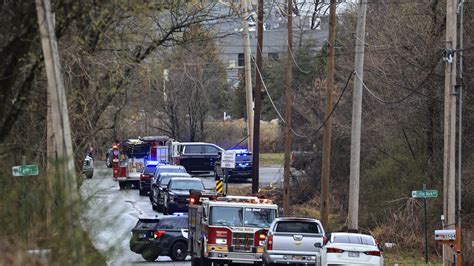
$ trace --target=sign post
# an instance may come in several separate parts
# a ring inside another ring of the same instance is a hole
[[[428,263],[428,245],[427,220],[427,204],[426,199],[429,198],[435,198],[439,195],[437,190],[427,190],[426,188],[426,184],[423,184],[423,188],[422,190],[418,190],[412,191],[412,197],[415,198],[423,198],[424,204],[424,223],[425,243],[425,263]]]
[[[221,168],[224,169],[226,186],[226,193],[227,195],[228,187],[228,169],[235,169],[236,153],[235,151],[224,151],[222,152],[221,161]]]

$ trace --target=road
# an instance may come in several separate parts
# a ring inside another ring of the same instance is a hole
[[[152,210],[148,197],[139,196],[138,190],[120,190],[118,184],[112,180],[112,174],[111,169],[105,167],[105,164],[99,162],[95,164],[94,178],[84,180],[80,190],[82,197],[87,200],[87,205],[83,213],[81,222],[83,226],[89,234],[92,241],[97,249],[107,257],[108,265],[162,265],[190,265],[190,261],[180,262],[172,262],[169,257],[159,257],[155,263],[146,262],[140,255],[130,251],[129,246],[130,232],[136,223],[138,217],[149,216],[155,216],[160,217],[163,215]],[[264,185],[277,182],[281,180],[283,170],[278,167],[265,167],[260,170],[261,176],[260,184]],[[213,178],[207,177],[202,179],[204,180],[206,187],[214,187],[214,182]],[[237,186],[241,184],[230,184]]]

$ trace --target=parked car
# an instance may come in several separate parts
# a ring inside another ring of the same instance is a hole
[[[164,211],[163,210],[164,202],[164,191],[168,184],[171,179],[180,177],[183,178],[193,178],[187,173],[174,173],[164,172],[166,173],[161,173],[158,175],[158,179],[155,181],[157,182],[152,185],[151,196],[151,202],[153,210],[160,212]]]
[[[187,242],[188,235],[187,231],[188,225],[188,215],[180,215],[176,216],[168,216],[160,218],[140,218],[131,232],[130,247],[131,251],[142,255],[143,258],[148,261],[155,261],[160,256],[170,256],[173,261],[184,261],[187,255]]]
[[[188,199],[190,195],[190,190],[205,192],[205,187],[202,180],[198,178],[194,178],[190,177],[186,178],[176,177],[170,180],[167,187],[163,191],[164,204],[163,209],[163,215],[172,214],[175,212],[187,212],[189,203]]]
[[[264,265],[279,264],[295,264],[312,265],[319,264],[319,254],[322,246],[325,233],[322,225],[319,220],[308,218],[303,218],[285,217],[283,218],[276,218],[270,226],[264,245],[263,260]]]
[[[177,165],[160,164],[156,167],[152,180],[152,185],[155,184],[156,184],[157,179],[161,173],[187,173],[185,168],[183,167],[185,166]]]
[[[382,251],[378,246],[375,240],[372,236],[363,234],[339,232],[341,233],[332,233],[327,235],[327,242],[322,249],[321,254],[322,265],[334,264],[355,265],[376,265],[381,266],[384,262]]]
[[[141,174],[140,175],[139,189],[139,193],[141,196],[149,194],[151,186],[151,182],[157,167],[157,162],[153,161],[153,162],[148,161],[143,169]]]
[[[110,168],[112,168],[113,164],[112,159],[113,161],[113,149],[108,149],[106,153],[106,158],[105,162],[107,167]]]
[[[223,178],[226,177],[226,181],[246,180],[247,179],[252,178],[253,174],[253,167],[252,154],[250,151],[241,149],[239,150],[234,150],[236,154],[235,161],[235,168],[231,168],[227,169],[221,168],[221,162],[220,158],[216,161],[215,166],[215,171],[217,175]]]
[[[172,145],[176,146],[177,153],[172,160],[175,164],[184,166],[189,174],[215,174],[215,163],[219,158],[219,153],[225,150],[217,145],[211,143],[195,142],[187,142],[185,143],[175,143]]]

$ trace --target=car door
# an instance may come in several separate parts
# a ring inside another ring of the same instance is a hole
[[[185,166],[189,171],[210,171],[209,168],[209,164],[208,159],[205,153],[204,152],[204,145],[186,145],[184,148],[184,154],[189,156],[184,156],[183,155],[181,164]]]

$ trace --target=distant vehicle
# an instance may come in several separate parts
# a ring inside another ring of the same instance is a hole
[[[176,153],[172,155],[172,162],[177,165],[181,165],[185,167],[188,173],[193,174],[215,174],[215,163],[219,158],[219,153],[225,150],[217,145],[211,143],[195,142],[185,142],[187,143],[174,142],[172,150]]]
[[[130,247],[131,251],[142,255],[143,258],[147,261],[155,261],[160,256],[170,256],[173,261],[184,261],[187,255],[187,249],[188,234],[187,230],[188,224],[188,215],[179,215],[177,216],[168,216],[160,218],[145,218],[139,219],[137,223],[131,232]]]
[[[158,164],[156,161],[148,161],[142,172],[140,176],[139,190],[139,194],[142,196],[143,195],[147,195],[150,191],[151,186],[151,182]]]
[[[320,221],[312,218],[299,218],[285,217],[275,219],[269,229],[264,247],[263,258],[264,265],[281,264],[290,264],[319,265],[320,250],[323,245],[323,240],[325,233]]]
[[[107,167],[110,168],[112,168],[113,164],[112,162],[113,160],[113,149],[111,148],[112,149],[108,149],[106,153],[106,158],[105,162]]]
[[[240,150],[234,150],[236,153],[236,159],[235,168],[231,169],[225,169],[221,168],[221,163],[220,159],[216,161],[215,166],[216,170],[215,171],[218,176],[224,178],[225,175],[227,177],[227,181],[244,180],[252,178],[253,172],[253,168],[252,153],[247,150],[238,149]]]
[[[168,185],[169,181],[173,178],[181,177],[184,178],[193,178],[187,173],[170,173],[166,172],[164,173],[160,173],[157,178],[156,182],[152,185],[150,196],[150,198],[153,210],[160,212],[163,212],[164,200],[164,191],[165,189]]]
[[[86,155],[86,156],[83,163],[82,172],[87,179],[91,179],[93,177],[94,169],[94,162],[93,157],[89,156],[91,155]]]
[[[382,251],[378,246],[375,240],[372,236],[363,234],[339,232],[341,233],[332,233],[327,236],[327,241],[321,251],[321,255],[322,265],[338,265],[342,264],[347,265],[373,265],[382,266],[384,262]]]
[[[189,204],[188,200],[190,195],[190,190],[205,191],[205,187],[201,179],[197,178],[181,178],[175,177],[170,180],[167,187],[163,190],[164,202],[163,211],[163,215],[172,214],[175,212],[188,212],[188,208]]]
[[[156,161],[160,163],[168,163],[169,157],[168,148],[169,150],[169,142],[173,141],[165,136],[148,136],[135,139],[129,139],[119,144],[115,143],[112,147],[113,151],[112,165],[113,171],[113,180],[119,182],[120,190],[131,185],[139,188],[140,182],[140,177],[142,172],[145,167],[147,161]]]

